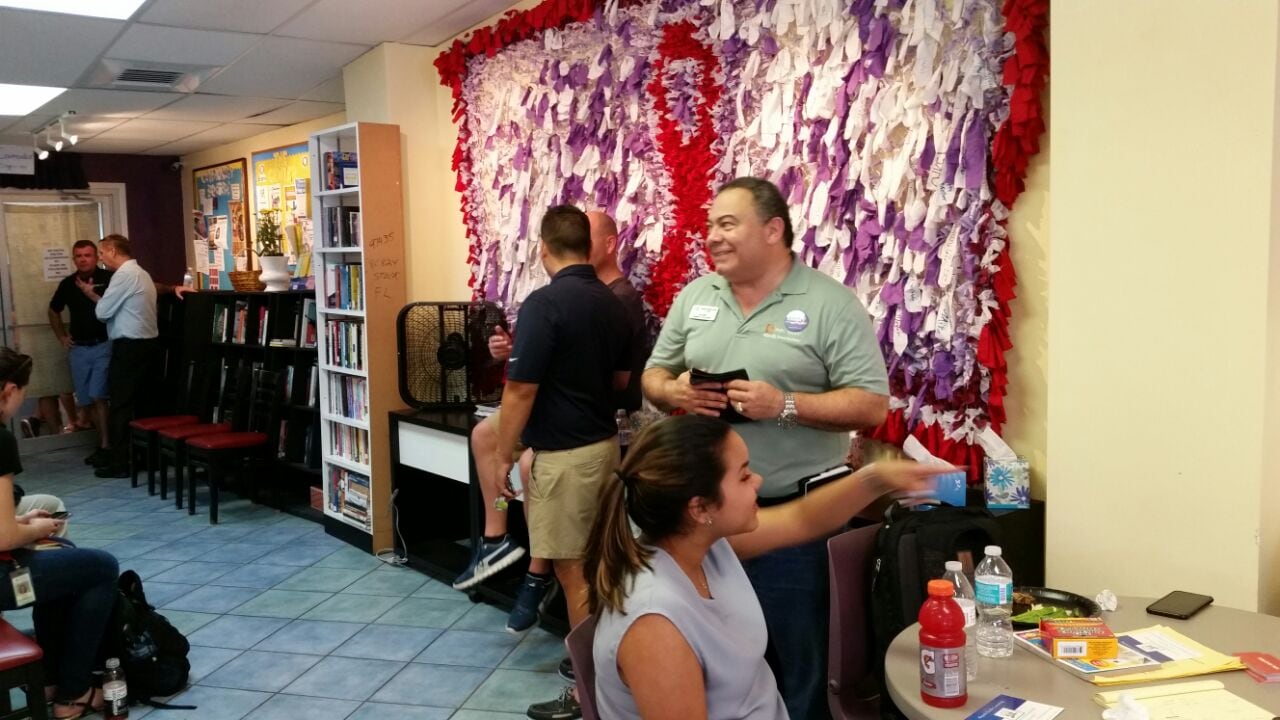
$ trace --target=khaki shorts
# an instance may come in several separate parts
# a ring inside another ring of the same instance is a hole
[[[600,493],[606,482],[613,481],[613,474],[620,462],[619,446],[615,436],[587,446],[561,451],[535,451],[530,485],[526,490],[531,556],[540,558],[574,560],[584,557],[588,534],[598,511]]]

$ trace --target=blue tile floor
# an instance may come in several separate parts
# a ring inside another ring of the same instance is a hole
[[[191,640],[191,687],[171,702],[198,705],[199,710],[156,712],[164,720],[214,720],[306,718],[313,720],[369,720],[393,717],[409,720],[497,720],[523,717],[528,704],[556,697],[564,685],[555,671],[564,653],[562,639],[537,628],[522,639],[504,632],[506,613],[488,605],[471,603],[463,594],[414,570],[390,566],[326,534],[317,524],[227,495],[221,504],[220,525],[209,525],[203,491],[194,517],[125,480],[100,480],[81,461],[87,449],[77,448],[24,457],[19,483],[29,492],[62,496],[71,514],[68,536],[79,545],[110,550],[122,567],[140,573],[150,601]],[[30,628],[30,611],[5,612],[5,619],[21,629]],[[134,707],[130,717],[145,716],[149,708]]]

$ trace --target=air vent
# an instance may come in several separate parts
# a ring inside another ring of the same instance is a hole
[[[180,71],[164,70],[155,70],[136,68],[127,68],[117,75],[114,82],[118,85],[145,86],[161,86],[167,89],[171,89],[181,81],[186,74]]]
[[[93,70],[86,84],[88,87],[190,93],[195,91],[199,85],[210,77],[220,67],[188,65],[173,63],[161,63],[133,60],[103,59]]]

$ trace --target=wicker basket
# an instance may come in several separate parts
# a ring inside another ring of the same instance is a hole
[[[230,277],[233,288],[237,291],[260,291],[265,289],[265,284],[259,280],[262,270],[257,269],[249,271],[230,271],[225,274]]]

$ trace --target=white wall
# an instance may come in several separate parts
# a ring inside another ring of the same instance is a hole
[[[1127,594],[1158,595],[1177,588],[1211,594],[1224,606],[1275,609],[1275,580],[1276,540],[1270,527],[1266,554],[1259,549],[1262,527],[1277,518],[1275,428],[1275,345],[1274,240],[1277,8],[1274,2],[1235,0],[1208,5],[1194,0],[1074,0],[1052,5],[1054,137],[1052,243],[1049,249],[1050,319],[1048,337],[1048,583],[1091,595],[1105,586]]]

